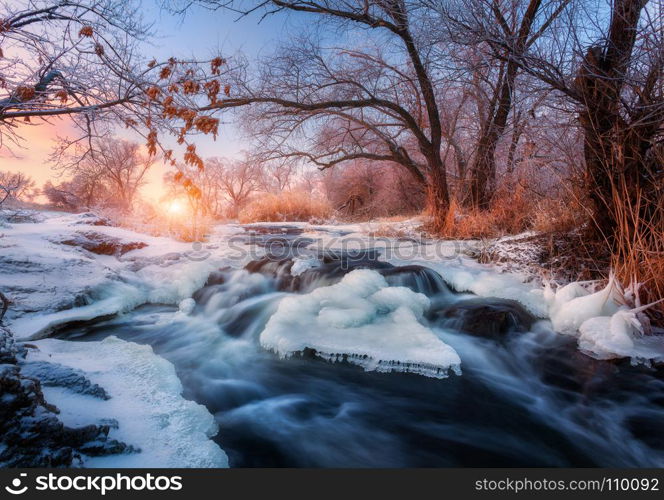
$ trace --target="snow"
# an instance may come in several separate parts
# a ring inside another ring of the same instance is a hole
[[[660,336],[644,335],[643,327],[633,310],[622,309],[610,316],[601,316],[590,318],[583,322],[578,330],[580,334],[578,344],[581,350],[598,359],[631,358],[633,362],[664,362],[664,339]]]
[[[119,425],[109,433],[109,437],[140,449],[140,453],[127,453],[98,457],[86,457],[83,464],[87,467],[228,467],[228,461],[224,451],[210,439],[218,432],[214,418],[203,406],[183,398],[181,384],[171,363],[155,355],[150,347],[120,340],[115,337],[109,337],[100,342],[74,342],[46,339],[35,342],[39,350],[30,349],[26,363],[37,361],[54,362],[84,372],[91,382],[103,387],[111,398],[106,400],[59,387],[44,387],[45,398],[61,410],[60,418],[67,425],[73,427],[103,423],[114,418]]]
[[[455,350],[440,340],[434,332],[420,323],[425,311],[429,306],[429,298],[403,287],[389,287],[383,276],[373,270],[355,270],[346,275],[341,282],[331,286],[319,288],[306,295],[285,297],[279,304],[277,311],[270,319],[260,337],[261,346],[286,358],[307,349],[314,349],[319,356],[330,361],[346,360],[369,371],[394,372],[409,372],[436,378],[445,377],[450,369],[459,375],[461,361]]]
[[[592,318],[603,316],[610,316],[618,311],[621,306],[619,302],[615,280],[612,276],[605,288],[595,293],[590,293],[577,283],[571,283],[557,290],[555,294],[551,293],[550,289],[545,288],[546,295],[545,299],[549,307],[549,313],[554,329],[561,333],[576,333],[584,322]]]
[[[78,215],[44,212],[37,223],[8,224],[0,239],[0,283],[6,284],[4,290],[13,303],[6,319],[16,338],[22,340],[42,338],[58,327],[74,321],[86,321],[131,310],[145,303],[168,304],[176,305],[202,287],[213,270],[230,264],[241,265],[241,261],[230,259],[233,252],[227,243],[227,233],[236,229],[221,225],[211,237],[216,250],[203,260],[191,259],[193,245],[163,237],[155,237],[116,227],[87,225],[92,220],[84,214]],[[79,232],[89,230],[125,242],[144,243],[146,247],[130,251],[121,256],[93,254],[79,247],[62,244],[67,239],[76,239]]]

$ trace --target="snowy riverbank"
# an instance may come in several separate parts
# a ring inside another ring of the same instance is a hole
[[[45,338],[58,329],[123,314],[145,304],[180,306],[169,322],[200,321],[189,316],[202,307],[215,323],[205,324],[205,336],[221,335],[228,307],[260,291],[266,295],[247,305],[244,322],[266,317],[259,336],[261,346],[286,358],[309,350],[329,361],[343,360],[377,372],[409,372],[436,378],[463,372],[465,349],[454,349],[454,333],[430,320],[435,314],[459,316],[458,322],[479,311],[491,311],[492,303],[476,304],[474,298],[489,298],[505,310],[484,321],[506,321],[521,332],[553,331],[577,337],[580,350],[598,359],[629,358],[634,362],[664,362],[664,336],[646,334],[639,314],[615,285],[595,291],[575,283],[553,289],[518,273],[504,273],[500,267],[477,263],[477,242],[426,240],[412,233],[412,225],[402,224],[400,237],[377,237],[373,224],[315,225],[300,223],[238,225],[219,225],[201,246],[116,228],[92,214],[28,213],[17,223],[4,223],[0,229],[0,288],[12,301],[4,321],[18,342],[28,342],[15,362],[24,375],[40,381],[45,401],[59,408],[58,420],[69,429],[92,425],[104,426],[106,439],[118,443],[119,454],[93,453],[85,446],[77,451],[84,466],[221,467],[229,465],[225,454],[211,439],[217,426],[208,408],[181,397],[183,390],[173,365],[154,353],[151,347],[109,337],[100,341],[74,342]],[[206,284],[214,289],[215,298],[204,305],[191,297]],[[219,269],[240,270],[251,261],[247,271],[216,277]],[[347,255],[359,256],[354,271],[343,263]],[[277,289],[298,293],[284,299],[286,294],[269,294]],[[275,261],[261,256],[283,252]],[[437,310],[441,295],[448,309]],[[372,256],[368,265],[361,259]]]

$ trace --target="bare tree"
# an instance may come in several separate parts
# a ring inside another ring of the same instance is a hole
[[[67,210],[87,210],[95,208],[105,208],[113,196],[103,177],[99,175],[97,171],[91,171],[83,169],[79,169],[71,179],[62,181],[56,184],[51,181],[47,181],[42,188],[42,194],[48,199],[49,203],[55,207]]]
[[[535,51],[515,51],[512,44],[504,37],[496,37],[491,43],[497,51],[562,95],[575,106],[583,133],[587,191],[592,202],[593,228],[610,241],[620,225],[634,225],[635,220],[621,220],[620,206],[638,207],[646,226],[658,227],[663,221],[653,219],[658,212],[657,206],[663,195],[664,182],[662,175],[664,120],[664,9],[660,3],[643,0],[615,0],[610,5],[608,26],[596,26],[596,10],[576,10],[567,27],[566,33],[560,32],[550,40],[548,46]]]
[[[211,158],[206,160],[206,168],[211,168],[217,172],[217,179],[222,195],[229,201],[229,208],[228,215],[233,218],[237,217],[239,211],[249,200],[252,194],[259,188],[262,174],[260,166],[250,161],[244,160],[230,160],[218,158]]]
[[[81,203],[88,208],[94,206],[112,206],[118,208],[123,212],[128,212],[132,208],[140,188],[145,182],[145,176],[155,160],[142,154],[138,143],[112,138],[104,138],[93,141],[90,146],[89,154],[81,153],[83,159],[60,164],[55,167],[59,172],[72,176],[71,191],[76,192]],[[78,158],[76,151],[73,158]]]
[[[415,213],[423,208],[425,199],[422,186],[415,182],[410,175],[395,165],[387,162],[376,164],[367,160],[359,160],[325,172],[324,183],[327,198],[336,211],[355,218],[368,218],[397,215],[407,213]]]
[[[6,201],[17,201],[26,197],[30,198],[34,193],[35,181],[25,174],[20,172],[16,173],[0,171],[0,208]]]
[[[432,3],[433,7],[438,6],[455,42],[473,49],[472,65],[470,71],[475,89],[474,96],[478,101],[477,117],[480,123],[473,160],[469,167],[471,200],[474,206],[487,209],[496,186],[496,150],[500,139],[507,129],[510,115],[514,108],[517,79],[521,68],[515,58],[506,56],[507,48],[495,46],[494,39],[505,40],[511,54],[524,54],[542,37],[565,10],[571,0],[462,0],[445,4]],[[514,125],[512,139],[518,142],[520,125]]]
[[[164,178],[170,190],[171,196],[183,196],[189,200],[192,211],[200,212],[204,216],[221,217],[225,213],[231,217],[237,217],[238,212],[249,200],[252,195],[263,186],[263,175],[260,165],[247,159],[241,160],[231,160],[223,158],[213,157],[205,160],[205,167],[201,169],[181,164],[177,165],[175,172],[168,172]]]
[[[625,195],[634,203],[642,194],[654,207],[664,195],[664,176],[662,172],[664,127],[664,9],[655,5],[653,10],[654,18],[647,14],[645,20],[640,18],[648,0],[616,0],[613,6],[610,24],[606,39],[590,47],[586,53],[574,84],[574,90],[582,105],[578,118],[584,133],[584,154],[586,165],[588,190],[594,204],[595,222],[603,235],[612,235],[618,223],[614,204],[617,190],[626,189]]]
[[[255,162],[260,170],[260,174],[258,183],[261,190],[267,192],[277,194],[290,189],[297,173],[297,163],[287,158],[285,159],[281,158],[263,161],[258,157],[249,158],[249,161]]]
[[[309,13],[322,22],[330,22],[347,34],[356,28],[365,35],[362,47],[325,47],[313,36],[297,39],[260,65],[260,73],[254,81],[247,81],[246,74],[240,74],[233,87],[233,95],[203,108],[203,110],[224,109],[252,106],[249,119],[263,137],[271,138],[261,147],[279,157],[299,157],[324,169],[346,162],[361,159],[393,162],[404,168],[427,189],[429,208],[436,223],[442,222],[449,206],[447,176],[441,156],[442,125],[436,96],[434,76],[430,69],[430,42],[419,27],[427,24],[431,13],[418,1],[270,0],[257,5],[208,0],[198,2],[214,8],[223,7],[234,8],[246,13],[263,6],[268,14],[287,11]]]
[[[55,208],[66,210],[75,210],[84,205],[80,198],[74,190],[72,184],[68,182],[63,182],[55,185],[52,181],[47,181],[42,188],[42,193],[47,199],[50,205]]]
[[[139,10],[140,2],[133,0],[31,0],[27,2],[4,2],[0,8],[0,140],[21,143],[20,127],[63,116],[71,117],[79,133],[61,144],[60,152],[68,152],[70,146],[92,145],[93,139],[108,135],[117,124],[133,129],[145,138],[150,154],[154,155],[161,146],[160,133],[170,133],[187,146],[185,161],[200,165],[201,161],[187,137],[196,133],[217,134],[218,120],[209,115],[195,111],[204,103],[213,103],[225,85],[219,78],[226,62],[221,56],[205,61],[169,59],[163,62],[151,61],[140,55],[140,44],[151,36],[149,26],[143,21]],[[166,151],[170,159],[174,152]]]

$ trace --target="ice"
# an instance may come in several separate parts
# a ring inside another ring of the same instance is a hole
[[[614,277],[612,276],[605,288],[592,294],[587,292],[578,284],[572,283],[561,288],[553,295],[549,292],[547,293],[549,312],[553,327],[556,331],[562,333],[575,334],[584,322],[592,318],[603,316],[610,316],[617,312],[621,307]]]
[[[186,261],[170,266],[152,265],[144,267],[136,273],[138,277],[146,286],[148,290],[145,302],[152,303],[177,304],[185,298],[190,298],[192,294],[203,286],[211,272],[216,269],[215,261],[210,260],[204,261]]]
[[[578,348],[589,355],[598,359],[631,358],[634,363],[664,360],[664,337],[656,335],[644,335],[644,328],[639,315],[647,306],[630,309],[627,304],[638,301],[638,297],[628,295],[636,293],[629,289],[624,293],[612,274],[606,286],[593,294],[580,283],[574,282],[561,287],[554,291],[549,282],[545,283],[544,298],[549,308],[552,326],[556,332],[571,335],[578,335]]]
[[[192,248],[190,243],[180,242],[164,237],[153,237],[117,227],[88,225],[95,221],[86,216],[45,212],[35,223],[8,224],[0,243],[0,280],[4,291],[13,302],[6,319],[18,340],[43,338],[59,327],[71,322],[86,321],[125,312],[147,303],[176,305],[202,287],[213,270],[228,265],[232,252],[227,243],[227,233],[234,229],[224,226],[217,227],[211,236],[217,249],[204,259],[188,258]],[[93,254],[76,245],[63,244],[64,241],[76,241],[76,234],[91,229],[100,235],[123,245],[138,243],[148,246],[130,251],[121,256]]]
[[[500,273],[493,269],[486,269],[476,268],[472,263],[468,264],[464,263],[457,266],[435,267],[443,277],[457,292],[470,292],[481,297],[492,297],[515,300],[535,316],[541,318],[546,318],[547,314],[541,291],[535,288],[532,284],[524,283],[523,277],[517,273],[512,274]]]
[[[629,356],[634,348],[634,333],[642,329],[636,317],[628,311],[620,311],[611,316],[593,317],[583,322],[579,329],[579,347],[583,350],[591,352],[601,359],[616,357]]]
[[[194,299],[190,298],[182,300],[179,304],[179,310],[182,314],[187,315],[191,314],[194,309],[196,305],[196,303]]]
[[[103,422],[113,418],[119,424],[117,429],[111,429],[109,436],[141,450],[140,453],[128,453],[98,457],[85,457],[84,466],[92,467],[228,467],[228,461],[224,451],[210,439],[216,434],[217,428],[213,417],[203,406],[183,398],[181,384],[171,363],[155,355],[150,347],[120,340],[115,337],[110,337],[100,342],[71,342],[52,339],[46,339],[35,342],[39,350],[30,350],[27,362],[38,361],[54,362],[84,372],[91,382],[104,388],[111,398],[106,400],[78,393],[63,387],[45,387],[44,391],[47,401],[61,409],[60,419],[67,425],[74,427]]]
[[[306,295],[285,297],[280,303],[276,313],[271,317],[260,337],[261,346],[284,357],[289,357],[308,348],[316,351],[317,355],[330,361],[346,361],[361,366],[367,371],[396,372],[409,372],[436,378],[445,377],[450,369],[459,375],[461,361],[455,350],[440,340],[434,332],[420,323],[423,314],[429,305],[429,298],[403,287],[389,287],[383,276],[373,270],[355,270],[346,275],[341,282],[331,286],[319,288]]]
[[[49,314],[25,316],[15,321],[12,325],[12,329],[17,339],[40,338],[44,337],[54,330],[63,325],[74,322],[90,321],[96,318],[113,315],[120,312],[128,311],[145,302],[145,297],[138,288],[119,282],[111,282],[99,288],[103,295],[91,304],[85,306],[59,311]]]
[[[597,359],[630,358],[635,362],[664,361],[664,337],[657,335],[644,335],[643,327],[637,316],[635,310],[622,309],[610,316],[602,316],[590,318],[583,322],[579,329],[580,336],[578,342],[579,348]]]
[[[309,256],[304,258],[295,258],[292,266],[289,272],[294,276],[298,276],[306,271],[320,266],[320,261],[317,257]]]

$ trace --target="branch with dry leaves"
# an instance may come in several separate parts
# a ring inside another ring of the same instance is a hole
[[[213,112],[200,111],[203,106],[215,103],[221,94],[230,95],[230,86],[222,79],[229,62],[221,56],[204,59],[177,60],[173,58],[159,62],[142,56],[143,42],[152,36],[149,25],[141,19],[139,1],[97,0],[64,1],[36,0],[24,7],[14,4],[7,4],[0,8],[0,132],[0,141],[21,144],[21,132],[26,126],[37,125],[65,117],[73,124],[75,132],[62,141],[54,155],[61,161],[74,147],[87,149],[86,155],[93,155],[93,140],[111,136],[119,125],[129,128],[144,138],[149,154],[155,156],[160,150],[167,161],[174,161],[177,154],[181,154],[184,161],[202,167],[202,162],[196,153],[193,137],[199,134],[217,136],[219,123]],[[183,151],[177,153],[163,147],[163,137],[173,135]]]

